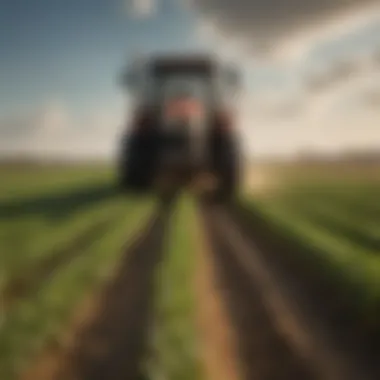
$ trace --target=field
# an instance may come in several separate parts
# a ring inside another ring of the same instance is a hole
[[[268,309],[254,302],[263,291],[259,272],[249,274],[258,279],[255,289],[240,283],[245,275],[234,261],[244,249],[236,239],[218,229],[224,214],[232,230],[235,225],[226,210],[203,210],[189,194],[183,194],[174,204],[162,205],[153,197],[132,197],[119,193],[114,185],[114,172],[107,167],[93,166],[0,167],[0,295],[1,299],[0,344],[0,378],[5,380],[24,379],[58,379],[64,366],[64,379],[88,379],[117,377],[116,373],[130,374],[131,378],[160,379],[221,379],[222,367],[231,379],[246,378],[235,369],[248,363],[247,376],[280,379],[286,362],[295,377],[300,370],[293,354],[285,348],[276,348],[285,338],[267,320]],[[273,256],[273,265],[277,261],[301,282],[298,288],[317,287],[322,309],[329,309],[324,302],[340,300],[341,307],[359,329],[375,338],[380,331],[380,205],[377,201],[380,190],[380,168],[376,166],[271,164],[250,168],[247,187],[233,206],[245,219],[259,250]],[[228,345],[241,347],[224,352],[216,341],[230,329],[234,332],[226,340]],[[263,345],[262,360],[253,365],[252,340]],[[283,361],[276,366],[264,367],[282,350]],[[223,359],[218,360],[204,352],[204,347],[213,347]],[[197,231],[202,230],[200,219],[205,221],[205,238],[199,237]],[[234,312],[240,309],[253,318],[244,319]],[[213,304],[216,297],[221,300],[221,309]],[[329,290],[321,296],[321,283]],[[231,259],[223,255],[232,248]],[[202,239],[211,242],[205,250]],[[199,280],[198,272],[207,273]],[[226,239],[225,247],[217,242]],[[242,362],[235,366],[228,362]]]
[[[350,289],[358,308],[365,318],[376,320],[379,316],[380,291],[380,205],[378,201],[380,190],[380,166],[359,165],[329,164],[331,165],[298,166],[287,165],[276,167],[266,168],[266,172],[277,179],[277,183],[271,186],[268,180],[267,192],[258,192],[254,198],[251,193],[243,195],[243,204],[268,221],[279,234],[285,236],[310,254],[306,260],[314,260],[312,265],[318,265],[320,270],[339,279],[346,291]]]

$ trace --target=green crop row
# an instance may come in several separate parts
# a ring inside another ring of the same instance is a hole
[[[19,220],[4,222],[0,234],[0,258],[3,284],[14,276],[33,265],[38,261],[45,259],[50,255],[57,251],[63,251],[72,245],[74,240],[84,234],[99,223],[110,221],[120,213],[120,206],[122,203],[124,212],[129,212],[133,210],[132,201],[123,201],[121,197],[116,197],[106,201],[99,202],[78,211],[68,212],[67,217],[55,221],[51,221],[47,218],[42,216],[32,216],[23,218]],[[130,211],[124,206],[131,207]]]
[[[380,219],[380,206],[378,202],[378,195],[380,192],[380,188],[375,186],[372,188],[362,188],[358,185],[355,189],[350,187],[346,188],[341,184],[341,186],[335,185],[334,189],[323,183],[314,187],[310,184],[306,185],[301,185],[297,187],[286,188],[277,194],[276,198],[285,202],[298,204],[313,203],[315,202],[328,204],[335,208],[340,208],[348,213],[353,217],[370,220],[379,223]]]
[[[353,215],[350,211],[336,204],[318,200],[301,201],[294,199],[292,201],[284,202],[274,202],[275,207],[280,208],[285,208],[290,212],[321,228],[334,233],[343,240],[351,241],[353,245],[356,245],[364,250],[376,254],[380,254],[380,225],[369,219],[358,215]]]
[[[0,202],[43,195],[55,192],[59,192],[80,186],[97,184],[102,183],[111,183],[113,173],[109,168],[95,167],[52,167],[47,168],[37,166],[33,167],[20,169],[0,167],[0,174],[1,178],[0,187]]]
[[[243,206],[258,214],[272,226],[274,233],[284,237],[289,241],[293,242],[295,246],[302,248],[308,257],[303,258],[317,266],[319,270],[332,276],[352,295],[352,303],[362,317],[375,323],[379,317],[380,305],[380,256],[368,254],[369,252],[362,247],[353,245],[350,241],[337,235],[334,230],[321,227],[306,218],[286,207],[279,207],[279,204],[249,199],[242,199]]]
[[[201,351],[197,345],[198,341],[196,332],[194,311],[195,307],[194,290],[192,285],[195,266],[195,257],[194,252],[196,248],[194,239],[195,209],[192,201],[185,197],[180,200],[170,224],[170,234],[165,257],[157,271],[156,280],[156,302],[150,352],[146,365],[147,376],[149,380],[161,379],[174,380],[185,380],[202,379],[199,357],[198,356]]]
[[[120,209],[126,211],[118,213],[118,218],[112,221],[104,235],[95,240],[85,248],[81,254],[68,266],[63,267],[38,293],[19,303],[3,318],[0,328],[0,379],[5,380],[13,380],[31,361],[36,354],[51,340],[59,340],[59,334],[85,295],[93,291],[105,281],[119,261],[125,242],[129,240],[145,222],[152,212],[154,205],[154,201],[137,201],[133,212],[128,212],[130,205],[119,203]]]

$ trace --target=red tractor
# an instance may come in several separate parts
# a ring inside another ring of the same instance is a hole
[[[132,66],[123,76],[123,84],[131,93],[135,103],[129,127],[123,138],[119,163],[119,177],[122,188],[129,191],[144,192],[156,189],[173,189],[191,183],[206,184],[213,187],[213,193],[222,197],[231,197],[238,188],[240,176],[240,149],[234,117],[233,96],[239,85],[238,72],[230,66],[224,66],[207,56],[170,56],[166,55],[153,58]]]

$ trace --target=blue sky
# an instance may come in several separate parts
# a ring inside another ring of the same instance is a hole
[[[194,46],[191,30],[191,16],[187,14],[178,6],[174,7],[167,0],[159,16],[145,21],[128,17],[127,8],[122,0],[65,0],[0,0],[0,84],[0,111],[26,106],[32,107],[53,97],[58,97],[77,110],[115,101],[118,95],[115,83],[117,74],[126,59],[139,45],[148,51],[163,47],[167,49],[175,49]]]
[[[244,119],[256,126],[248,139],[253,141],[253,150],[273,152],[279,149],[290,151],[323,134],[322,129],[317,130],[316,115],[329,114],[331,108],[342,109],[346,96],[353,103],[361,84],[347,77],[348,87],[340,90],[341,84],[334,84],[334,88],[308,98],[296,93],[303,84],[303,73],[319,63],[330,69],[344,55],[354,62],[362,55],[371,55],[373,51],[380,48],[380,9],[377,19],[368,11],[368,21],[352,22],[339,33],[324,26],[323,21],[318,29],[309,35],[307,21],[297,25],[298,34],[287,34],[294,26],[285,14],[280,20],[274,19],[259,27],[249,18],[243,34],[240,28],[241,11],[245,5],[263,0],[194,0],[194,8],[184,7],[179,0],[76,0],[0,0],[0,152],[28,148],[57,150],[61,143],[71,147],[69,151],[82,150],[79,140],[92,152],[109,152],[114,143],[126,100],[117,83],[117,75],[130,57],[138,50],[144,53],[163,50],[184,50],[210,47],[221,53],[227,53],[241,63],[248,73],[250,95],[242,101]],[[250,51],[257,35],[265,36],[267,43],[282,53],[267,60]],[[293,119],[279,121],[277,115],[291,107],[300,110]],[[157,6],[157,10],[140,16],[135,12],[143,3]],[[373,69],[364,68],[357,76],[364,75],[364,81],[373,82]],[[242,35],[245,45],[239,50],[230,50]],[[376,138],[371,125],[366,141],[372,141]],[[205,25],[213,29],[213,37],[202,31]],[[318,119],[319,125],[331,130],[330,124]],[[334,14],[336,25],[343,24],[343,18]],[[304,0],[305,5],[312,4],[315,0]],[[253,13],[252,20],[259,19],[260,15]],[[377,3],[373,0],[362,0],[363,3]],[[279,136],[279,141],[274,141],[273,133]],[[354,132],[351,142],[358,140]],[[271,0],[265,0],[270,9]],[[7,133],[13,128],[15,133]]]

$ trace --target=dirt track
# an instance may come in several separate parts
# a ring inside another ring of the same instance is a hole
[[[25,375],[22,379],[57,380],[86,380],[105,379],[109,380],[126,379],[141,379],[144,370],[139,365],[144,357],[148,330],[151,323],[154,292],[154,279],[153,272],[163,253],[163,244],[170,208],[162,210],[151,222],[146,231],[138,237],[129,249],[125,252],[124,259],[114,277],[106,287],[100,296],[95,305],[91,305],[91,312],[85,311],[86,317],[74,331],[69,332],[76,335],[70,339],[70,344],[66,347],[61,347],[52,352],[47,352]]]
[[[293,249],[280,241],[258,222],[246,219],[243,214],[235,209],[214,205],[206,205],[201,208],[209,249],[199,255],[198,262],[197,288],[198,300],[203,311],[200,322],[205,354],[202,358],[207,362],[209,380],[220,380],[229,372],[229,379],[290,380],[375,380],[380,378],[379,366],[373,358],[373,352],[353,329],[352,321],[343,302],[327,287],[300,264],[291,260]],[[23,380],[88,380],[145,379],[140,363],[144,357],[152,315],[152,302],[154,295],[154,269],[163,254],[163,240],[171,207],[164,207],[148,228],[127,251],[117,273],[104,290],[84,321],[74,329],[75,336],[69,345],[50,352],[27,372]]]
[[[197,325],[199,326],[200,344],[201,351],[198,356],[202,357],[202,362],[205,372],[205,379],[210,380],[241,380],[242,376],[238,358],[236,335],[233,330],[231,320],[228,315],[226,306],[223,302],[218,286],[217,275],[218,275],[213,257],[210,243],[206,236],[204,225],[201,219],[196,231],[199,242],[199,250],[195,252],[197,259],[197,264],[195,276],[195,285],[197,301]]]
[[[244,369],[243,379],[282,380],[293,379],[358,380],[379,379],[378,365],[375,360],[371,363],[369,359],[372,352],[351,329],[339,299],[325,296],[327,289],[318,283],[314,283],[314,295],[319,291],[319,297],[314,301],[310,285],[315,279],[305,281],[306,272],[299,277],[297,272],[302,271],[302,267],[296,268],[286,257],[286,251],[289,247],[274,244],[275,236],[265,236],[259,226],[245,220],[237,213],[222,207],[209,206],[204,208],[203,213],[213,249],[213,260],[217,270],[220,293],[229,311],[239,345],[239,356]]]

